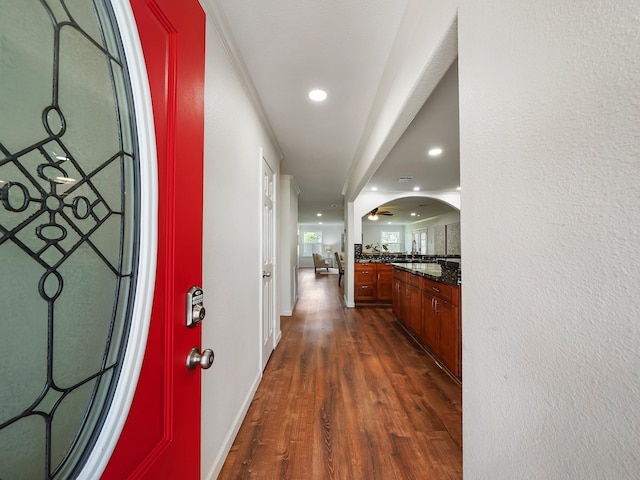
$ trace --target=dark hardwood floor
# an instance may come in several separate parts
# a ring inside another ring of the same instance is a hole
[[[299,300],[292,317],[281,317],[282,339],[270,360],[251,406],[218,478],[223,479],[361,480],[430,479],[462,479],[461,387],[442,371],[397,323],[389,307],[344,308],[337,275],[315,274],[312,268],[299,270]]]

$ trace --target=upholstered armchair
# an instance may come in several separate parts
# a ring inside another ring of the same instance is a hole
[[[329,264],[321,255],[314,253],[313,254],[314,270],[317,274],[317,269],[320,268],[326,268],[328,272]]]

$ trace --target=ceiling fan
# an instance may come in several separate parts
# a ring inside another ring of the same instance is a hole
[[[367,218],[372,221],[374,221],[378,220],[378,215],[393,216],[393,213],[388,211],[381,211],[377,208],[374,208],[369,214]]]

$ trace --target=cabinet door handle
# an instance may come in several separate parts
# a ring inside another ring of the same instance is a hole
[[[439,293],[440,291],[440,289],[435,287],[432,287],[433,290]]]
[[[434,300],[435,300],[432,296],[432,303],[431,301],[432,305],[432,310],[435,310],[434,304]]]
[[[438,300],[436,300],[434,301],[435,307],[434,309],[436,313],[439,313],[438,306]]]

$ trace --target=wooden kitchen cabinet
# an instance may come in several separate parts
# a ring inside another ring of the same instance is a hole
[[[421,289],[417,286],[410,283],[407,287],[409,300],[408,301],[409,313],[408,326],[419,338],[422,336],[423,328],[422,294]]]
[[[445,365],[457,377],[461,377],[461,337],[459,307],[459,287],[423,278],[424,330],[421,340]]]
[[[388,304],[392,303],[393,295],[393,267],[387,264],[367,263],[355,263],[355,285],[354,298],[356,302],[386,303]]]
[[[411,328],[411,321],[410,302],[411,294],[410,287],[409,283],[405,282],[401,288],[401,299],[400,297],[401,304],[401,308],[403,316],[403,323],[409,328]]]
[[[356,301],[372,301],[376,299],[376,288],[377,278],[376,265],[369,263],[355,263],[355,286],[354,297]]]
[[[439,356],[447,367],[457,376],[461,377],[460,352],[461,345],[460,342],[460,325],[458,312],[459,308],[447,302],[436,299],[435,307],[439,322]]]
[[[378,301],[391,302],[393,297],[393,290],[392,286],[393,280],[393,267],[388,264],[376,264],[377,277],[376,292]]]
[[[397,269],[393,269],[392,280],[392,310],[397,319],[403,323],[405,322],[404,318],[404,314],[402,310],[402,296],[404,295],[405,283],[405,279],[406,273]]]
[[[435,297],[430,293],[423,290],[423,303],[424,309],[423,322],[423,335],[421,339],[426,346],[437,356],[439,356],[440,349],[439,348],[439,322],[437,314],[434,307]]]
[[[393,275],[393,310],[398,320],[421,341],[424,346],[456,377],[461,378],[461,327],[460,304],[460,286],[434,281],[416,274],[395,269]]]

